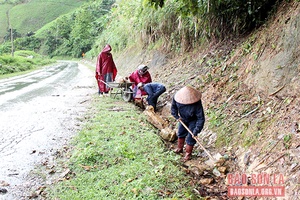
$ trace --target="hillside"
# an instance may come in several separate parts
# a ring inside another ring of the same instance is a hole
[[[58,0],[47,1],[39,0],[32,0],[25,3],[15,5],[9,4],[0,4],[0,27],[4,27],[0,31],[0,42],[2,42],[3,38],[6,34],[8,25],[7,11],[9,11],[10,22],[14,30],[15,29],[23,36],[30,31],[34,32],[38,30],[46,24],[54,20],[58,17],[62,15],[70,12],[81,6],[85,2],[81,0],[64,0],[66,1]]]
[[[12,6],[8,4],[1,5],[0,3],[0,26],[3,27],[2,29],[1,27],[0,32],[0,42],[4,41],[3,40],[3,38],[7,32],[7,29],[5,28],[4,27],[7,27],[8,25],[6,14],[7,10],[11,9]]]
[[[259,173],[263,172],[273,174],[283,173],[285,177],[286,192],[290,199],[297,199],[300,190],[298,177],[300,177],[299,167],[300,145],[299,141],[300,133],[300,109],[299,98],[300,86],[299,29],[300,12],[299,3],[283,3],[274,17],[269,22],[254,33],[244,38],[239,38],[217,44],[212,44],[203,51],[194,50],[191,52],[178,55],[169,54],[159,51],[152,51],[132,49],[115,56],[120,76],[126,76],[141,63],[148,64],[154,81],[164,83],[167,87],[167,93],[163,94],[161,101],[164,107],[168,108],[170,101],[176,90],[186,85],[191,85],[203,92],[203,102],[207,119],[205,129],[200,137],[212,152],[231,155],[237,167],[231,173],[243,172],[252,173]],[[199,147],[196,159],[201,162],[203,154]]]
[[[239,38],[233,38],[217,43],[212,43],[205,49],[192,49],[187,52],[175,53],[166,53],[163,49],[149,50],[137,42],[131,48],[119,53],[112,51],[119,71],[119,76],[126,76],[137,68],[140,63],[148,64],[154,82],[160,82],[166,85],[168,91],[160,97],[160,113],[164,118],[168,118],[175,128],[175,123],[169,112],[171,99],[177,90],[186,85],[192,85],[203,93],[203,105],[205,109],[206,119],[205,128],[199,137],[212,154],[228,155],[232,164],[226,167],[226,171],[232,173],[253,173],[284,174],[285,186],[288,199],[296,199],[300,193],[299,179],[300,175],[300,165],[299,161],[300,151],[299,135],[300,131],[300,105],[299,101],[300,83],[299,32],[300,10],[298,1],[283,1],[276,13],[269,21],[254,32]],[[49,12],[50,4],[40,5],[42,1],[32,0],[27,4],[19,5],[11,9],[13,25],[24,34],[39,27],[31,27],[21,28],[26,20],[38,26],[54,19],[68,9],[73,9],[69,4],[59,2],[65,9],[57,9],[57,16],[53,11]],[[207,157],[199,147],[194,152],[193,160],[189,162],[189,166],[199,166]],[[218,193],[222,193],[226,186],[226,181],[224,177],[213,184]],[[33,10],[32,17],[27,18],[23,17],[23,10]],[[122,25],[116,24],[120,30],[118,37],[122,32],[126,32]],[[176,143],[171,143],[166,146],[171,150],[175,148]],[[191,172],[190,174],[199,180],[199,174]],[[6,23],[0,15],[0,25]],[[6,10],[2,6],[9,5],[0,5],[0,10]],[[111,37],[110,42],[119,38]],[[36,19],[43,20],[41,24]],[[47,9],[41,9],[44,5]],[[94,56],[93,65],[96,61]],[[48,17],[44,17],[46,12]],[[203,190],[207,190],[205,185]],[[83,1],[75,1],[79,3]]]

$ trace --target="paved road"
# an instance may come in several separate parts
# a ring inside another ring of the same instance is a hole
[[[4,194],[0,192],[0,199],[28,199],[28,194],[25,193],[26,188],[34,187],[35,183],[30,181],[30,173],[34,166],[43,162],[69,141],[72,136],[79,130],[78,122],[78,118],[84,114],[92,96],[96,93],[96,84],[92,71],[83,65],[72,62],[60,62],[40,70],[24,75],[3,80],[0,80],[0,160],[0,189],[6,188],[8,192]]]

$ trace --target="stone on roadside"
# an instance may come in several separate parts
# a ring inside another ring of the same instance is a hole
[[[3,193],[4,194],[8,192],[9,191],[5,188],[0,188],[0,193]]]

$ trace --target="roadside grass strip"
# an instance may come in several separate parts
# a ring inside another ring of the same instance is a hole
[[[114,99],[107,97],[101,98],[97,97],[93,103],[93,107],[88,115],[91,116],[83,128],[73,140],[74,149],[70,158],[67,164],[72,173],[71,178],[60,182],[52,188],[49,195],[54,199],[86,199],[90,200],[95,199],[184,199],[191,199],[195,198],[189,183],[189,177],[181,170],[179,156],[165,149],[164,143],[157,134],[157,130],[150,124],[147,121],[145,117],[139,109],[131,103],[124,102],[120,99]]]

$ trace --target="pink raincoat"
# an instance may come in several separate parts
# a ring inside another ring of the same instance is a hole
[[[132,87],[134,94],[134,98],[135,98],[137,93],[141,93],[141,95],[146,95],[148,94],[144,91],[140,91],[136,88],[137,84],[141,82],[145,84],[148,83],[152,82],[152,79],[150,73],[147,71],[145,74],[141,75],[140,75],[138,71],[140,70],[137,70],[133,72],[129,77],[130,82],[133,82]]]
[[[114,63],[112,54],[110,53],[111,49],[111,45],[107,44],[98,56],[96,66],[96,72],[95,77],[97,81],[99,89],[99,93],[107,92],[111,89],[105,84],[105,83],[110,82],[112,82],[114,81],[117,74],[117,69],[115,63]],[[102,81],[106,82],[104,83],[103,83]]]

